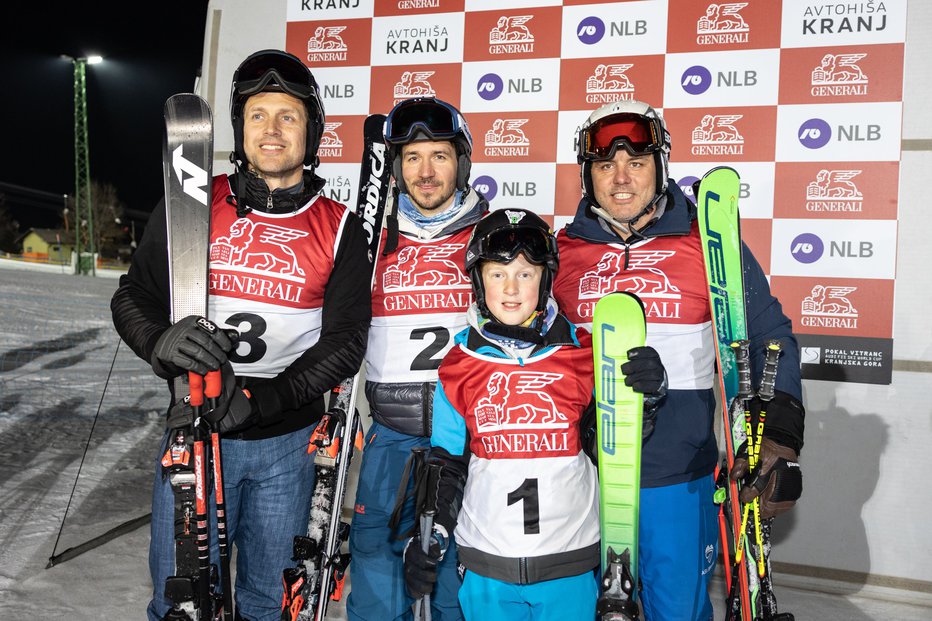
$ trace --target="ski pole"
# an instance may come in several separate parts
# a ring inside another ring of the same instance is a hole
[[[235,618],[231,583],[229,550],[228,546],[222,470],[220,437],[216,426],[211,425],[210,432],[214,486],[218,545],[222,586],[222,619],[226,621]],[[205,377],[205,389],[204,394],[207,398],[209,407],[215,409],[222,390],[222,382],[221,371],[210,371]]]
[[[198,563],[198,617],[202,620],[208,619],[212,616],[209,611],[211,607],[210,582],[209,536],[206,491],[206,461],[205,438],[201,418],[204,401],[204,377],[193,372],[188,372],[190,402],[194,417],[194,460],[196,511],[195,511]]]
[[[441,469],[439,464],[432,463],[427,465],[425,496],[423,508],[420,517],[420,535],[422,550],[425,554],[429,551],[430,541],[432,535],[434,519],[436,515]],[[419,621],[431,621],[430,594],[426,594],[415,603],[415,619]]]

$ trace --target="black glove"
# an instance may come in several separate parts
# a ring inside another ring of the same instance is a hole
[[[222,434],[231,431],[239,429],[250,423],[251,419],[256,415],[257,410],[248,392],[237,385],[236,376],[229,362],[224,362],[221,368],[222,384],[222,392],[217,401],[216,407],[207,410],[204,418]]]
[[[667,378],[665,369],[656,350],[649,346],[644,346],[630,349],[627,353],[629,360],[621,366],[621,370],[625,375],[625,384],[631,387],[637,392],[644,394],[644,402],[642,428],[642,440],[646,440],[654,430],[659,401],[666,395],[667,387]]]
[[[438,524],[434,524],[429,547],[426,553],[422,550],[421,538],[419,533],[408,540],[404,550],[404,576],[407,589],[410,595],[416,599],[420,598],[432,592],[437,579],[437,566],[444,556],[446,549],[447,536],[444,528]]]
[[[217,370],[227,359],[227,353],[232,350],[234,343],[230,333],[236,332],[221,329],[214,323],[202,317],[190,315],[172,325],[157,340],[150,363],[157,375],[168,380],[179,375],[188,370],[203,375],[212,370]]]
[[[765,424],[757,466],[752,473],[749,467],[746,442],[740,449],[730,476],[734,480],[745,480],[738,499],[743,503],[751,502],[755,497],[760,497],[762,518],[767,519],[790,510],[801,496],[802,488],[802,477],[798,456],[803,444],[804,412],[802,404],[787,393],[776,391],[774,398],[769,402],[762,402],[757,396],[751,400],[748,407],[751,414],[752,424],[751,429],[756,430],[761,410],[766,412]]]

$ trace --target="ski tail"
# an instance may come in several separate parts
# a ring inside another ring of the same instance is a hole
[[[339,599],[350,556],[340,550],[348,538],[349,526],[340,519],[345,494],[348,472],[354,449],[361,446],[361,425],[355,405],[359,379],[359,374],[344,380],[330,392],[329,408],[313,432],[308,452],[315,452],[315,484],[306,536],[295,536],[293,556],[296,565],[283,571],[284,592],[281,621],[322,620],[331,599]],[[380,242],[384,212],[388,194],[391,168],[383,138],[384,115],[369,115],[364,124],[364,143],[355,213],[362,221],[367,236],[369,260],[373,279]]]
[[[637,591],[639,494],[642,433],[643,396],[626,385],[620,367],[628,360],[627,353],[630,349],[645,345],[646,323],[643,304],[637,296],[624,292],[609,293],[596,303],[593,318],[593,354],[594,358],[600,498],[602,594],[597,607],[603,619],[634,621],[638,618]]]

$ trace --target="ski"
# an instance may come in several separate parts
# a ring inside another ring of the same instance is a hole
[[[319,621],[324,618],[330,600],[340,600],[350,556],[341,550],[349,535],[349,527],[341,518],[349,467],[355,447],[361,450],[361,426],[355,406],[360,374],[342,381],[340,385],[332,390],[328,409],[311,436],[309,452],[315,451],[315,482],[307,534],[295,537],[293,555],[296,565],[283,571],[284,592],[281,621],[314,620]],[[369,256],[374,278],[374,265],[378,252],[391,171],[383,138],[384,115],[369,115],[364,124],[364,144],[356,211],[367,233]]]
[[[759,507],[750,502],[746,509],[739,499],[740,484],[728,478],[739,450],[747,441],[749,461],[753,458],[755,436],[750,426],[747,404],[753,393],[751,385],[738,199],[741,179],[735,170],[727,167],[717,167],[708,172],[700,182],[698,194],[698,220],[705,264],[717,364],[725,442],[725,459],[718,473],[716,499],[722,506],[720,517],[727,594],[725,620],[730,621],[746,621],[792,619],[791,615],[777,615],[769,573],[769,523],[762,524],[759,518]],[[765,395],[771,390],[776,371],[773,352],[768,349],[766,360],[771,363],[761,387]],[[753,514],[757,516],[753,522],[747,518]]]
[[[177,94],[167,99],[164,109],[166,131],[163,144],[163,165],[170,291],[170,307],[172,323],[190,315],[206,317],[208,306],[208,268],[210,224],[210,183],[212,175],[213,128],[211,110],[204,100],[194,94]],[[166,580],[165,594],[174,604],[165,619],[205,620],[226,617],[214,594],[217,577],[216,568],[210,565],[208,500],[210,447],[208,432],[198,423],[206,396],[215,399],[219,383],[219,371],[211,374],[206,382],[209,386],[205,392],[205,378],[192,373],[175,378],[173,389],[176,400],[186,394],[194,411],[195,423],[172,429],[168,449],[162,459],[175,497],[174,509],[176,574]],[[224,577],[228,580],[229,568],[224,568]]]
[[[638,529],[643,396],[626,385],[620,367],[628,360],[627,353],[631,348],[644,346],[646,337],[646,323],[643,304],[637,296],[624,292],[614,292],[600,299],[594,309],[592,330],[595,373],[595,385],[600,503],[602,594],[597,605],[597,612],[603,621],[635,621],[640,617],[637,599],[638,577]]]

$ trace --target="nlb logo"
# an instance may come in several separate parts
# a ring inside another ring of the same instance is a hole
[[[483,175],[477,178],[470,184],[477,192],[481,193],[486,200],[491,202],[497,194],[498,190],[498,184],[491,176]]]
[[[681,77],[680,83],[684,91],[692,95],[698,95],[707,91],[710,87],[712,83],[712,77],[710,71],[702,65],[695,65],[686,69]]]
[[[482,98],[488,101],[494,100],[500,96],[504,89],[504,83],[499,75],[492,73],[488,73],[481,77],[477,85],[477,92]]]
[[[485,155],[491,157],[527,156],[530,152],[530,141],[525,133],[521,128],[530,120],[526,118],[520,119],[505,119],[497,118],[493,123],[492,128],[485,133]]]
[[[691,153],[698,156],[717,155],[744,155],[744,138],[734,124],[744,116],[740,114],[726,115],[719,115],[707,114],[701,119],[700,124],[692,131],[692,144]]]
[[[596,16],[589,16],[581,20],[576,30],[576,35],[580,42],[586,45],[593,45],[600,42],[606,34],[606,27],[604,22]],[[609,37],[642,36],[647,34],[647,21],[643,19],[609,22],[608,32]]]
[[[706,13],[697,22],[697,34],[696,41],[698,45],[714,45],[748,43],[750,29],[740,12],[749,2],[732,2],[734,3],[711,4],[707,6]]]
[[[694,176],[685,176],[680,178],[677,183],[684,194],[690,201],[696,202],[697,198],[693,185],[700,180],[699,178]]]
[[[857,290],[857,287],[850,286],[831,286],[817,285],[812,288],[810,295],[803,299],[801,305],[801,324],[807,327],[826,328],[857,329],[859,313],[847,296]]]
[[[348,48],[340,33],[346,30],[347,26],[321,26],[316,28],[314,35],[307,41],[307,60],[311,63],[339,62],[346,61]]]
[[[488,101],[496,99],[506,91],[511,94],[531,94],[543,92],[543,82],[542,78],[536,77],[529,78],[525,77],[515,78],[509,78],[506,83],[501,77],[494,73],[489,73],[481,77],[477,84],[477,93],[484,99]]]
[[[849,54],[824,54],[819,66],[814,68],[811,74],[811,94],[818,97],[831,96],[851,96],[868,94],[868,78],[856,63],[868,55],[865,53],[853,53]]]
[[[335,130],[343,124],[342,122],[325,122],[319,147],[318,154],[321,157],[342,157],[343,145],[342,139]]]
[[[501,16],[498,20],[496,26],[489,31],[489,54],[495,54],[533,53],[535,37],[526,24],[533,19],[534,15],[523,15],[519,16]]]
[[[586,45],[592,45],[598,43],[604,37],[605,31],[605,26],[603,21],[599,18],[595,16],[589,16],[580,21],[576,31],[578,40]]]
[[[850,170],[837,170],[821,169],[817,174],[815,179],[806,186],[806,210],[812,212],[861,212],[863,205],[863,194],[852,180],[863,172],[854,168]]]
[[[586,102],[592,104],[602,104],[622,100],[634,100],[635,86],[626,72],[635,65],[631,64],[620,64],[600,64],[596,66],[593,73],[586,81]]]
[[[798,141],[805,147],[809,149],[817,149],[826,145],[831,139],[832,133],[831,128],[828,123],[821,119],[817,118],[812,118],[803,122],[798,131]]]
[[[807,6],[802,23],[802,35],[879,32],[885,30],[887,23],[886,7],[883,1],[876,3],[871,0],[865,2],[839,3],[829,3],[821,6],[815,5]]]
[[[404,71],[393,87],[393,95],[396,105],[400,100],[417,97],[436,97],[436,93],[434,88],[427,79],[434,75],[435,71]]]
[[[385,51],[386,55],[417,54],[446,52],[449,48],[449,34],[447,28],[441,25],[401,28],[388,29]]]
[[[811,233],[804,233],[795,237],[791,243],[791,254],[799,263],[810,264],[816,262],[821,258],[824,252],[824,244],[820,238],[816,235]]]

